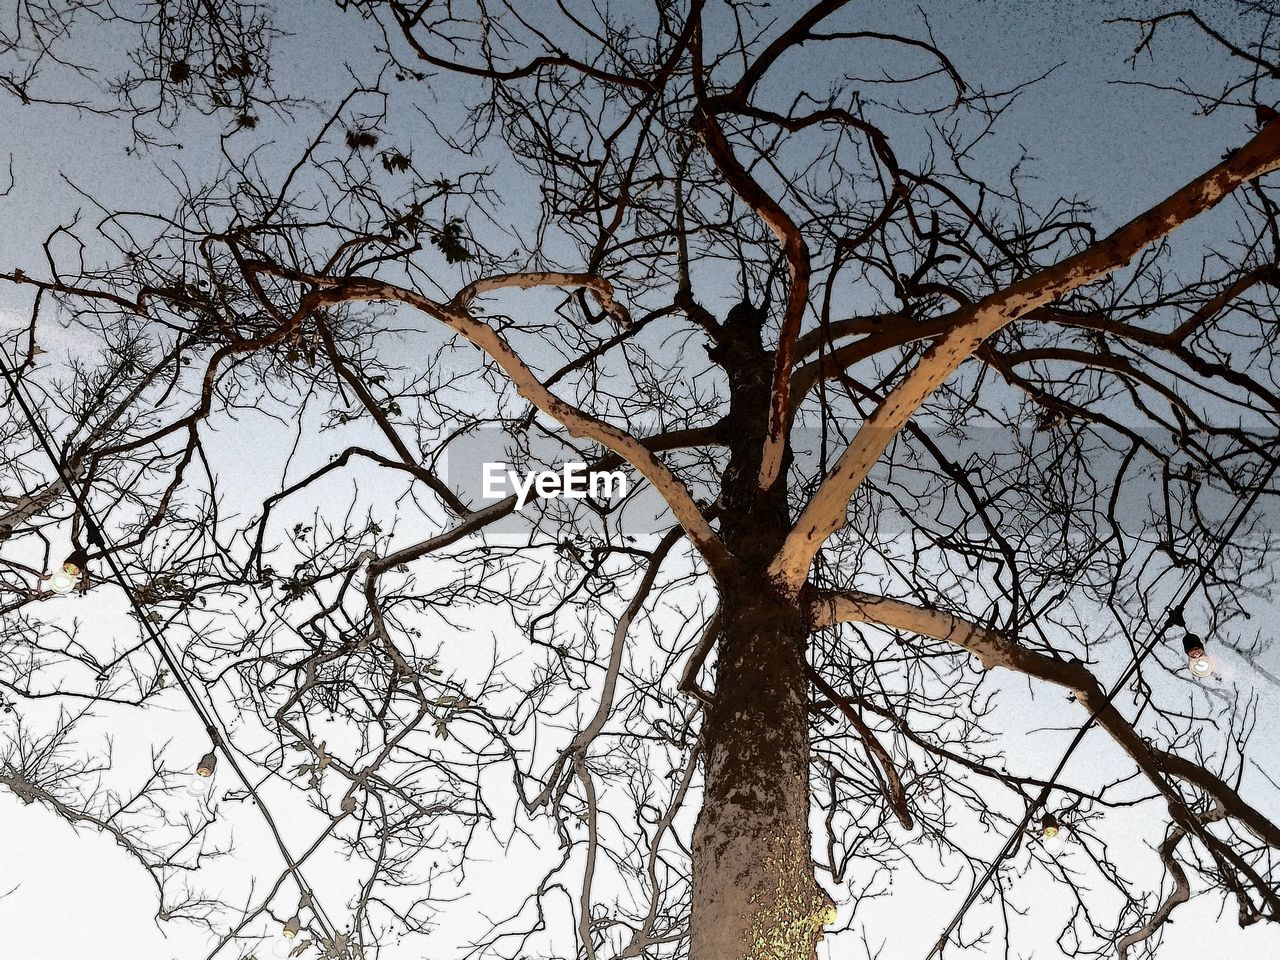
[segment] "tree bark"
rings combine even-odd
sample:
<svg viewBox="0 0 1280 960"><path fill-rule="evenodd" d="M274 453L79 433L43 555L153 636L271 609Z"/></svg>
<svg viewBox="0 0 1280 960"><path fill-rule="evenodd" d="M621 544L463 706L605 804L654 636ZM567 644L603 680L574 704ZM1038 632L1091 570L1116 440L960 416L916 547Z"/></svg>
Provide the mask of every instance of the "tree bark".
<svg viewBox="0 0 1280 960"><path fill-rule="evenodd" d="M730 311L711 356L726 369L732 392L726 426L730 457L722 482L720 535L736 562L735 573L720 578L720 628L714 694L704 721L704 795L693 838L693 889L691 957L697 960L812 960L823 926L833 919L832 902L815 880L810 841L808 686L805 664L809 620L796 601L779 595L766 577L767 562L784 541L791 524L784 482L761 490L758 481L768 421L773 356L761 343L762 312L743 304ZM792 455L784 448L780 477L785 477Z"/></svg>
<svg viewBox="0 0 1280 960"><path fill-rule="evenodd" d="M808 690L805 675L805 626L796 609L763 589L729 591L722 599L722 625L715 696L704 725L705 792L693 839L693 896L691 957L695 960L811 960L824 925L833 919L831 901L815 880L810 845Z"/></svg>

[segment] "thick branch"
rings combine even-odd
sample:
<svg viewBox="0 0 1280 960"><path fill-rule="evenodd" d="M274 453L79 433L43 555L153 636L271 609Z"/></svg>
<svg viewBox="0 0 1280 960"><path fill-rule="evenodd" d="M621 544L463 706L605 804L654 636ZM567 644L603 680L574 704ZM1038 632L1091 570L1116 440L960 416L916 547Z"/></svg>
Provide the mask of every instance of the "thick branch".
<svg viewBox="0 0 1280 960"><path fill-rule="evenodd" d="M738 160L719 123L715 110L708 107L701 74L699 30L695 35L695 50L698 54L694 80L700 103L698 126L708 151L721 174L738 197L751 208L777 239L788 268L790 283L774 358L768 426L757 484L761 490L768 490L778 478L784 457L785 437L790 413L789 392L796 345L808 300L811 274L810 252L800 229L782 207L750 174Z"/></svg>
<svg viewBox="0 0 1280 960"><path fill-rule="evenodd" d="M393 302L408 305L438 319L486 353L503 371L521 396L533 403L540 411L563 425L572 436L591 439L615 452L645 477L662 496L690 539L713 569L723 569L728 561L727 552L686 488L664 463L637 438L557 397L544 385L510 345L497 331L472 317L457 303L440 304L414 291L386 282L365 278L328 279L306 278L328 287L317 299L326 304L357 302Z"/></svg>
<svg viewBox="0 0 1280 960"><path fill-rule="evenodd" d="M1159 854L1174 884L1174 888L1158 908L1147 923L1117 942L1116 947L1118 960L1127 960L1129 949L1136 944L1148 940L1168 921L1174 909L1190 899L1190 886L1185 872L1174 855L1175 848L1186 835L1184 829L1174 826L1159 848Z"/></svg>
<svg viewBox="0 0 1280 960"><path fill-rule="evenodd" d="M991 335L1038 307L1126 265L1140 250L1217 204L1239 186L1280 166L1280 122L1266 125L1251 141L1210 170L1096 244L961 311L956 326L926 351L914 368L889 394L865 422L802 513L769 570L781 590L795 596L803 584L814 555L824 540L843 525L848 502L890 443L921 406Z"/></svg>
<svg viewBox="0 0 1280 960"><path fill-rule="evenodd" d="M1028 649L1015 640L959 616L894 599L856 592L839 593L806 591L811 626L816 629L844 622L859 622L920 635L953 644L977 656L985 668L1003 667L1071 690L1080 704L1097 712L1096 722L1110 735L1167 798L1177 820L1176 806L1186 809L1180 796L1169 796L1163 777L1171 776L1199 787L1222 807L1226 815L1241 822L1265 844L1280 850L1280 828L1241 797L1232 787L1199 765L1156 747L1140 736L1110 703L1100 683L1078 658L1064 659Z"/></svg>

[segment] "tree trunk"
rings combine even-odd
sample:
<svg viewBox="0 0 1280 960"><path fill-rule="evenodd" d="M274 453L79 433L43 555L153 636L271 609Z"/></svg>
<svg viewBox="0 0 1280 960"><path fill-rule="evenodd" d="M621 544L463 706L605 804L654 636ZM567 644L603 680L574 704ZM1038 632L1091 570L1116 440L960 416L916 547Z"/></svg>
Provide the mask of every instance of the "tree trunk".
<svg viewBox="0 0 1280 960"><path fill-rule="evenodd" d="M807 624L796 604L780 596L765 579L765 569L791 529L785 481L759 490L758 479L769 410L774 359L760 339L766 312L744 303L730 311L709 355L726 369L731 388L728 418L729 459L722 481L720 534L740 569L720 581L720 616L715 691L703 725L704 795L693 838L693 889L691 958L702 960L812 960L823 925L830 921L831 901L815 881L810 848L808 689L805 667ZM784 451L783 479L792 459L789 448Z"/></svg>
<svg viewBox="0 0 1280 960"><path fill-rule="evenodd" d="M811 960L824 925L832 920L830 899L815 881L810 848L808 696L804 665L805 624L796 610L762 589L721 597L722 624L715 697L704 726L705 792L693 839L693 896L691 957L695 960Z"/></svg>

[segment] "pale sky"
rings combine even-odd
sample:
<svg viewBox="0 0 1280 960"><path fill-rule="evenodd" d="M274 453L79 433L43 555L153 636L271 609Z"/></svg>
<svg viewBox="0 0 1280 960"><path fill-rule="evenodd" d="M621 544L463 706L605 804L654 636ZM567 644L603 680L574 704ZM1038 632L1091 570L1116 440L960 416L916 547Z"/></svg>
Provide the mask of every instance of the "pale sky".
<svg viewBox="0 0 1280 960"><path fill-rule="evenodd" d="M1108 82L1133 76L1123 62L1136 40L1132 28L1099 26L1119 5L1107 3L1028 4L1002 0L926 4L936 40L965 74L993 88L1028 79L1061 62L1061 67L1011 108L984 156L1006 166L1026 150L1033 194L1091 198L1099 228L1113 227L1196 174L1245 138L1247 117L1227 111L1200 118L1187 100ZM87 828L77 832L46 810L0 790L0 959L194 960L212 949L208 931L182 923L157 923L155 890L146 874L109 839ZM119 206L168 208L173 195L161 175L179 163L197 179L215 168L194 126L189 150L140 156L126 154L129 132L115 122L53 108L23 107L0 93L0 129L7 132L18 188L0 203L0 263L41 267L40 241L50 227L78 210L94 214L80 191ZM515 839L507 851L483 839L459 901L446 906L431 936L390 945L382 955L390 960L458 956L460 944L483 932L484 918L510 912L558 851L549 832L524 822L533 839ZM823 943L821 958L864 958L860 928L883 960L921 959L968 888L955 863L943 863L928 872L941 886L923 882L904 869L889 896L861 903L854 930ZM278 7L284 27L292 33L276 66L283 90L300 84L322 105L331 105L349 86L344 61L358 73L371 63L354 17L321 4L289 2ZM187 767L205 750L202 728L179 697L169 696L163 709L108 711L86 725L78 743L90 756L111 738L121 783L144 769L152 750L163 748L168 764ZM1240 931L1230 904L1220 916L1220 898L1202 897L1181 908L1163 934L1162 960L1257 960L1280 955L1280 928L1261 924ZM233 850L200 874L199 884L237 901L256 900L281 872L280 859L250 804L220 800L212 838ZM1032 775L1050 773L1072 726L1084 718L1055 691L1035 690L1015 681L1000 684L999 715L1009 723L1009 766ZM292 432L262 420L249 431L223 425L207 446L219 452L218 469L252 503L254 490L278 483ZM1012 957L1058 959L1066 955L1054 939L1072 908L1061 887L1032 871L1026 850L1009 864L1014 874L1028 873L1019 895L1035 909L1014 922ZM507 616L479 609L466 615L466 641L444 645L442 659L458 677L482 672L519 642ZM80 619L89 641L110 648L137 635L118 591L105 589L34 612L61 620ZM1215 650L1225 686L1259 698L1255 750L1279 742L1280 690L1227 651ZM1108 811L1114 858L1135 878L1161 876L1141 812ZM263 787L295 854L325 825L301 798L277 783ZM332 915L341 916L354 869L338 852L325 848L304 869ZM1065 772L1089 781L1127 772L1125 761L1095 733ZM1163 46L1162 55L1191 77L1213 76L1221 61L1194 44ZM312 134L325 111L305 106L280 134L279 156ZM46 324L39 338L53 362L84 348L83 337ZM861 28L920 24L907 5L890 5L894 12L859 11ZM295 510L304 519L315 509L346 509L351 476ZM23 296L0 286L5 329L22 322ZM337 439L298 452L290 477L325 458ZM1212 219L1178 235L1192 246L1217 239ZM994 852L1005 837L968 828L967 842ZM56 703L21 705L35 727L57 713ZM288 883L272 909L286 918L297 893ZM1253 797L1260 807L1280 817L1280 800L1275 793ZM437 121L458 118L457 106L433 103ZM198 815L179 792L169 815ZM1120 673L1120 659L1098 668L1105 683ZM1273 646L1265 655L1270 672L1280 676L1280 655ZM404 518L404 537L426 526L419 516ZM258 921L257 929L273 943L278 922ZM1256 622L1264 624L1274 610L1260 598ZM215 780L219 791L235 786L229 769ZM563 935L554 945L571 957L573 944ZM245 747L261 745L246 724ZM1080 854L1069 849L1061 862L1067 869ZM990 923L994 913L974 911Z"/></svg>

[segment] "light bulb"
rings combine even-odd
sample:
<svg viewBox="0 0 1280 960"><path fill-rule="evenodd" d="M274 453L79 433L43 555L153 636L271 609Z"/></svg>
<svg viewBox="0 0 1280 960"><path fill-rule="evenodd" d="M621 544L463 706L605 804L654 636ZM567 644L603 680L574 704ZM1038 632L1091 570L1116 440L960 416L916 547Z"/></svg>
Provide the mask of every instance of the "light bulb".
<svg viewBox="0 0 1280 960"><path fill-rule="evenodd" d="M49 577L49 589L54 593L60 595L67 595L75 589L79 578L78 573L72 574L63 567Z"/></svg>
<svg viewBox="0 0 1280 960"><path fill-rule="evenodd" d="M1191 654L1188 658L1188 664L1191 671L1197 678L1207 678L1213 675L1215 669L1212 659L1201 651L1197 654Z"/></svg>
<svg viewBox="0 0 1280 960"><path fill-rule="evenodd" d="M1062 853L1066 847L1066 840L1065 831L1054 815L1047 812L1042 819L1041 841L1044 848L1051 856L1056 856Z"/></svg>
<svg viewBox="0 0 1280 960"><path fill-rule="evenodd" d="M1188 632L1183 639L1183 646L1188 658L1188 666L1193 675L1201 679L1208 678L1214 674L1214 665L1212 659L1206 655L1204 648L1204 641L1195 634Z"/></svg>
<svg viewBox="0 0 1280 960"><path fill-rule="evenodd" d="M48 576L49 588L54 594L67 595L86 582L85 577L85 570L89 560L88 554L82 549L76 547L66 558L60 568Z"/></svg>
<svg viewBox="0 0 1280 960"><path fill-rule="evenodd" d="M216 752L210 751L200 758L186 788L186 792L192 796L201 796L209 792L213 774L216 769L217 761Z"/></svg>

